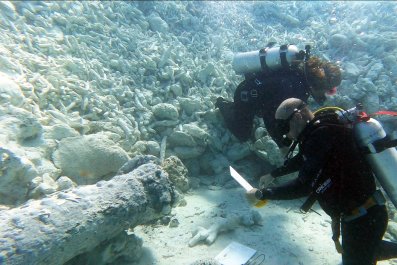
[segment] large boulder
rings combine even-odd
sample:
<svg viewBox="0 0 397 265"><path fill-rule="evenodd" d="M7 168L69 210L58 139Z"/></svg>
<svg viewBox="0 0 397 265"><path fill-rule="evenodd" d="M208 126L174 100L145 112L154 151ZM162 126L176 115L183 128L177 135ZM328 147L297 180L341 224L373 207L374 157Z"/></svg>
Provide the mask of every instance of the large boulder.
<svg viewBox="0 0 397 265"><path fill-rule="evenodd" d="M61 174L70 178L78 184L91 184L113 175L128 161L129 157L126 152L112 141L104 134L99 133L96 134L74 137L63 138L59 143L58 147L53 154L53 161L55 165L62 170Z"/></svg>

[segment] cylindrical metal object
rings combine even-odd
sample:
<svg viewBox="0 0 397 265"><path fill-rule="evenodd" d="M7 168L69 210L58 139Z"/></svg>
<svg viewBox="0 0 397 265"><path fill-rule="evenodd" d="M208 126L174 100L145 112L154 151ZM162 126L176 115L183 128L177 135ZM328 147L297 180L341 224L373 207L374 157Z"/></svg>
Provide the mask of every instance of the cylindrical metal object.
<svg viewBox="0 0 397 265"><path fill-rule="evenodd" d="M299 53L299 49L294 45L284 45L280 47L266 48L257 51L253 51L240 53L235 54L232 64L235 72L239 74L252 73L269 70L278 70L284 67L289 67L294 59L295 61Z"/></svg>
<svg viewBox="0 0 397 265"><path fill-rule="evenodd" d="M372 152L366 155L366 159L370 165L377 179L396 208L397 208L397 151L394 147L386 149L378 153L376 151L372 144L376 141L385 137L386 133L381 125L377 120L371 118L367 121L362 121L357 123L354 127L354 132L357 142L360 147L367 147Z"/></svg>

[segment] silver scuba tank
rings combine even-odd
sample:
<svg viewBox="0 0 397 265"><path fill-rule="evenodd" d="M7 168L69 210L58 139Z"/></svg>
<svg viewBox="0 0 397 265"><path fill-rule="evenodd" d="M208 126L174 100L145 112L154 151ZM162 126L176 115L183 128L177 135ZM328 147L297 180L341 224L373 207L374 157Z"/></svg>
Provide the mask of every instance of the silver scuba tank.
<svg viewBox="0 0 397 265"><path fill-rule="evenodd" d="M338 121L345 125L348 128L352 128L354 138L359 148L363 150L363 154L370 167L379 183L387 194L393 204L397 209L397 151L395 147L397 142L396 139L390 139L380 123L363 112L363 106L359 103L356 107L346 110L344 110L338 107L325 107L313 113L316 115L320 115L321 111L325 111L333 110L338 116ZM301 208L306 213L312 205L313 201L307 200ZM374 199L379 203L384 203L384 198L382 194L374 193Z"/></svg>
<svg viewBox="0 0 397 265"><path fill-rule="evenodd" d="M353 127L354 136L359 146L365 148L370 151L365 157L367 161L370 165L378 181L387 194L393 204L397 209L397 151L395 147L390 147L378 153L373 145L375 141L385 138L386 134L381 124L377 120L370 118L367 120L359 120Z"/></svg>
<svg viewBox="0 0 397 265"><path fill-rule="evenodd" d="M283 45L282 46L269 48L269 47L264 48L258 51L254 51L239 53L235 54L233 59L232 66L236 73L239 74L253 73L263 71L271 71L278 70L282 68L289 68L293 60L297 60L299 56L300 52L296 45Z"/></svg>

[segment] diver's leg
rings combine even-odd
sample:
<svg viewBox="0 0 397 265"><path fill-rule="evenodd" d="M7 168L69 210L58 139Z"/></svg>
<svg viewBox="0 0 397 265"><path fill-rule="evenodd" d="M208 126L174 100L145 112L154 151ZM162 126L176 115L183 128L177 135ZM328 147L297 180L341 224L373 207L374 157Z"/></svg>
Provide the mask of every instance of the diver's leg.
<svg viewBox="0 0 397 265"><path fill-rule="evenodd" d="M347 222L342 221L342 244L344 253L342 255L343 265L376 265L376 253L386 229L387 225L387 212L385 206L374 206L368 210L367 214L357 219Z"/></svg>
<svg viewBox="0 0 397 265"><path fill-rule="evenodd" d="M390 259L397 258L397 243L388 241L382 240L379 246L376 256L377 261L386 260Z"/></svg>

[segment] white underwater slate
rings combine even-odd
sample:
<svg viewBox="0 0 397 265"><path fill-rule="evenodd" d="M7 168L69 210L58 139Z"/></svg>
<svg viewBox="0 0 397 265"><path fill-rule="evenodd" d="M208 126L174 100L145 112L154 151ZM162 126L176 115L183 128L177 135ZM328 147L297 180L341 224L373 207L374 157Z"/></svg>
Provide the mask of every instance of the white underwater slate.
<svg viewBox="0 0 397 265"><path fill-rule="evenodd" d="M255 255L256 251L256 250L253 249L239 243L235 242L231 242L224 250L215 257L215 259L223 265L242 265L247 263L249 259Z"/></svg>

